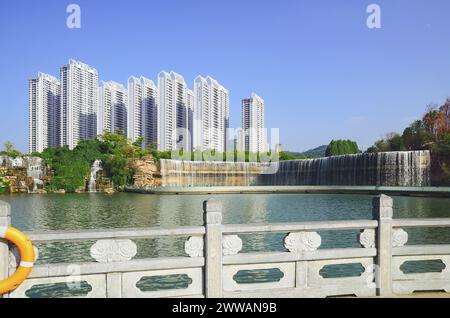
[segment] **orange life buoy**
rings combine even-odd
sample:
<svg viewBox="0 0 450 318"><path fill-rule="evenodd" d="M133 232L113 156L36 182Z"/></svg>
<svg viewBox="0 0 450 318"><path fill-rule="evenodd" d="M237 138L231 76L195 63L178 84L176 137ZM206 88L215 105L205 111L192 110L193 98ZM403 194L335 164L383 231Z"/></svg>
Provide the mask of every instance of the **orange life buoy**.
<svg viewBox="0 0 450 318"><path fill-rule="evenodd" d="M9 226L7 227L0 227L0 238L3 238L12 243L18 248L20 255L20 262L19 266L13 275L6 279L0 282L0 295L7 293L15 289L28 277L31 272L35 259L35 254L33 246L29 238L23 233L15 228Z"/></svg>

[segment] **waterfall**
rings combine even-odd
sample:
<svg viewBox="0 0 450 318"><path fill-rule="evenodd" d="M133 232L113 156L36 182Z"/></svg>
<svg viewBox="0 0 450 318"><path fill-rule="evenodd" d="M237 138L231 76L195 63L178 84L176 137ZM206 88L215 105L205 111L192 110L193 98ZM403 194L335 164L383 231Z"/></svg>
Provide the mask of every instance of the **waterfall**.
<svg viewBox="0 0 450 318"><path fill-rule="evenodd" d="M381 186L430 186L430 172L431 160L429 151L404 151L402 152L370 153L364 154L347 155L323 158L304 160L282 161L277 173L264 175L260 180L260 184L269 185L338 185Z"/></svg>
<svg viewBox="0 0 450 318"><path fill-rule="evenodd" d="M46 174L46 164L44 160L40 157L36 157L26 156L13 158L6 156L0 156L0 166L1 166L13 169L25 169L27 177L33 181L31 190L28 191L32 192L36 192L39 187L43 187L44 183L42 179ZM24 186L22 181L21 184Z"/></svg>
<svg viewBox="0 0 450 318"><path fill-rule="evenodd" d="M405 151L402 152L370 153L301 160L282 161L274 164L264 163L228 162L202 162L171 160L161 160L162 186L178 186L182 187L201 186L242 186L265 185L333 185L384 186L430 186L430 172L431 160L429 151ZM270 173L270 167L277 167L275 173Z"/></svg>
<svg viewBox="0 0 450 318"><path fill-rule="evenodd" d="M36 192L38 188L38 186L43 187L44 183L43 184L42 178L45 174L45 166L44 161L42 158L36 157L23 157L21 161L22 161L22 164L26 167L27 171L27 176L33 180L32 191L32 192ZM16 160L18 159L17 157Z"/></svg>
<svg viewBox="0 0 450 318"><path fill-rule="evenodd" d="M101 160L95 160L91 167L90 177L88 185L88 192L96 192L96 187L97 173L102 170L101 163L102 163Z"/></svg>
<svg viewBox="0 0 450 318"><path fill-rule="evenodd" d="M250 162L233 162L211 161L186 161L161 159L160 163L162 180L162 186L179 186L183 187L200 186L221 186L226 185L235 186L249 186L255 184L259 176L263 173L269 164Z"/></svg>

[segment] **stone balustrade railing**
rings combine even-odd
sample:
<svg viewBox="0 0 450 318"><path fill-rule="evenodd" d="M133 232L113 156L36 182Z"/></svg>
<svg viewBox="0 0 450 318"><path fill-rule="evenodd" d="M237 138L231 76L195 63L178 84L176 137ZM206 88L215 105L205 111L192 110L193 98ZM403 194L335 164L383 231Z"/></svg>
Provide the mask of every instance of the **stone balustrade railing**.
<svg viewBox="0 0 450 318"><path fill-rule="evenodd" d="M368 296L412 293L416 291L450 291L450 245L408 245L408 229L430 227L450 227L450 219L393 219L393 200L389 197L382 195L373 199L373 220L332 221L264 224L222 224L222 209L220 201L210 200L204 202L204 225L186 227L40 232L27 233L34 243L95 241L89 252L94 261L74 264L51 264L35 265L29 278L19 288L4 297L27 297L36 288L46 289L55 286L74 288L84 285L84 293L80 296L91 297L320 297L349 295ZM157 237L186 237L184 245L186 256L175 257L134 259L138 247L133 240L146 239ZM259 252L241 252L245 235L283 233L285 251ZM357 230L360 247L344 248L322 248L321 232ZM0 280L12 273L17 265L16 253L4 242L0 241ZM405 262L419 262L440 260L445 266L441 272L404 273L401 268ZM345 277L331 277L322 274L325 268L357 264L362 268L359 274ZM0 203L0 225L10 225L10 208L6 203ZM142 287L153 281L152 289ZM160 282L168 278L169 286Z"/></svg>

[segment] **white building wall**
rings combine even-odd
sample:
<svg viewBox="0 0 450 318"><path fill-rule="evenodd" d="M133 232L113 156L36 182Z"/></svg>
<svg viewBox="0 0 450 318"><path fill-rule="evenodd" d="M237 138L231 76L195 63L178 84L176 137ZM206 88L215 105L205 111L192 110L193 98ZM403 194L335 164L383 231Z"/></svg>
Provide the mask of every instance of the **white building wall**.
<svg viewBox="0 0 450 318"><path fill-rule="evenodd" d="M188 125L188 116L187 87L183 77L173 71L169 73L165 71L161 71L158 76L158 149L162 151L169 151L175 149L179 149L190 150L188 139L182 133L181 129L187 129Z"/></svg>
<svg viewBox="0 0 450 318"><path fill-rule="evenodd" d="M195 107L194 112L194 148L199 149L203 151L209 149L221 152L226 151L227 131L227 127L229 124L229 94L227 90L215 80L209 76L205 78L199 75L194 82Z"/></svg>
<svg viewBox="0 0 450 318"><path fill-rule="evenodd" d="M70 149L75 148L79 141L85 139L92 139L96 137L97 129L98 91L98 73L96 69L88 65L78 61L70 60L68 65L61 66L61 145L68 145Z"/></svg>
<svg viewBox="0 0 450 318"><path fill-rule="evenodd" d="M100 135L106 131L121 134L127 137L127 111L128 97L127 89L121 84L111 81L106 82L102 82L99 88L99 107L97 115L97 134Z"/></svg>
<svg viewBox="0 0 450 318"><path fill-rule="evenodd" d="M142 109L143 99L142 101L143 89L142 84L140 79L136 77L132 76L128 80L128 110L127 131L127 135L133 142L142 136Z"/></svg>
<svg viewBox="0 0 450 318"><path fill-rule="evenodd" d="M189 149L193 150L195 148L193 147L194 139L193 141L194 135L194 112L195 102L194 93L192 90L188 89L186 90L187 98L187 114L188 118L187 123L187 127L189 134Z"/></svg>
<svg viewBox="0 0 450 318"><path fill-rule="evenodd" d="M242 125L244 132L244 145L246 151L255 152L261 152L268 151L267 142L267 132L265 127L264 108L265 107L263 99L254 93L253 92L251 98L246 98L242 100Z"/></svg>
<svg viewBox="0 0 450 318"><path fill-rule="evenodd" d="M57 147L60 143L60 82L55 77L43 73L39 73L37 78L29 80L29 152L40 152L49 147Z"/></svg>
<svg viewBox="0 0 450 318"><path fill-rule="evenodd" d="M142 135L144 138L144 148L157 148L158 138L157 140L158 126L158 101L157 103L158 93L157 88L153 81L144 77L140 78L142 85Z"/></svg>

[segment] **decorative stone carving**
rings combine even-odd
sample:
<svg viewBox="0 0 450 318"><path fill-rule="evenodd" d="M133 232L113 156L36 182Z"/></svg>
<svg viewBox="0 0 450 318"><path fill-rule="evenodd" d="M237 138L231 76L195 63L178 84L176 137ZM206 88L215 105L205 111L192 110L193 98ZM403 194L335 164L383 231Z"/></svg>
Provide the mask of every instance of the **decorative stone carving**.
<svg viewBox="0 0 450 318"><path fill-rule="evenodd" d="M19 266L20 262L20 255L19 251L17 247L13 245L10 245L9 254L9 267L12 268L16 268ZM35 262L36 262L39 256L39 252L36 246L33 246L34 251L35 255Z"/></svg>
<svg viewBox="0 0 450 318"><path fill-rule="evenodd" d="M298 232L294 233L290 233L285 237L284 242L285 247L291 252L312 251L316 250L320 247L321 243L321 236L316 232Z"/></svg>
<svg viewBox="0 0 450 318"><path fill-rule="evenodd" d="M376 219L392 219L393 215L393 200L391 197L381 194L383 195L378 196L373 199L373 217Z"/></svg>
<svg viewBox="0 0 450 318"><path fill-rule="evenodd" d="M239 236L235 235L227 235L225 236L224 236L222 241L223 255L234 255L240 253L238 252L242 249L243 243L242 245L242 240Z"/></svg>
<svg viewBox="0 0 450 318"><path fill-rule="evenodd" d="M394 229L392 233L392 246L395 247L399 247L403 246L407 243L408 239L408 234L405 230L401 229Z"/></svg>
<svg viewBox="0 0 450 318"><path fill-rule="evenodd" d="M103 240L99 240L91 247L90 252L91 257L95 259L97 262L104 263L124 261L128 261L132 259L137 253L137 248L136 244L132 241L128 239L117 240L113 239L107 239Z"/></svg>
<svg viewBox="0 0 450 318"><path fill-rule="evenodd" d="M375 247L375 234L376 234L374 229L365 229L359 233L359 241L361 245L365 248L371 248Z"/></svg>
<svg viewBox="0 0 450 318"><path fill-rule="evenodd" d="M201 237L189 237L189 238L185 243L185 252L191 257L201 257L203 256L204 244L204 239Z"/></svg>

